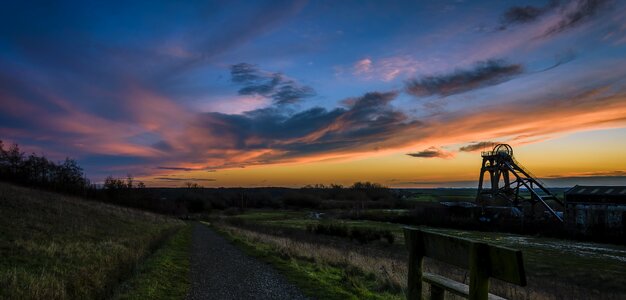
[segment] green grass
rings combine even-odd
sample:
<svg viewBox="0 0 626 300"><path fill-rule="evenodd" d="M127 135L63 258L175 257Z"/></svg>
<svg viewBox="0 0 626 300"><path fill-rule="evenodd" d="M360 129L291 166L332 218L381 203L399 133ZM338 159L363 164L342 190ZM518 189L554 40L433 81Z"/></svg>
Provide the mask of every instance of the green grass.
<svg viewBox="0 0 626 300"><path fill-rule="evenodd" d="M189 252L191 244L191 226L188 225L182 229L171 238L139 267L138 274L123 285L122 290L112 299L184 299L188 291L190 285L189 272L190 263Z"/></svg>
<svg viewBox="0 0 626 300"><path fill-rule="evenodd" d="M403 299L403 296L384 291L373 275L364 273L353 267L345 265L335 265L303 258L286 255L270 245L262 242L245 239L218 228L217 231L248 254L256 257L270 264L280 272L292 283L300 288L306 295L319 299Z"/></svg>
<svg viewBox="0 0 626 300"><path fill-rule="evenodd" d="M575 287L587 291L600 291L605 294L610 293L621 295L626 294L626 247L614 245L594 243L585 243L567 240L493 232L468 231L438 228L428 228L428 229L456 236L479 240L494 244L522 250L527 273L532 283L541 286L546 289L554 289L553 294L560 294L563 287ZM291 228L305 229L307 224L314 224L318 222L340 222L348 226L390 230L395 234L397 244L404 244L402 225L381 222L362 220L325 220L319 221L306 218L305 214L300 215L296 212L284 212L261 213L252 211L238 217L260 224Z"/></svg>
<svg viewBox="0 0 626 300"><path fill-rule="evenodd" d="M0 299L91 299L105 298L111 295L115 287L132 275L136 266L159 246L169 235L185 224L180 221L149 213L51 193L0 183Z"/></svg>

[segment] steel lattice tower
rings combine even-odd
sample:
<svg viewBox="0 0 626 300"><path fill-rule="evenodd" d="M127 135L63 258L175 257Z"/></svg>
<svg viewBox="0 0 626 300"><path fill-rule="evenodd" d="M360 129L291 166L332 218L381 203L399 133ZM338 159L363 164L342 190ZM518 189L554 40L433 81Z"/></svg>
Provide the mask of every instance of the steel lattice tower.
<svg viewBox="0 0 626 300"><path fill-rule="evenodd" d="M511 146L507 144L498 144L490 151L482 152L483 161L480 174L478 190L476 202L484 206L497 201L504 200L514 207L521 208L523 203L530 203L532 208L530 212L533 212L537 203L541 203L555 218L562 222L563 218L548 204L547 200L552 200L563 206L563 202L550 192L542 183L520 164L515 160ZM491 188L483 188L485 175L488 171L491 184ZM526 198L520 195L520 189L526 189L530 194L530 198ZM504 183L500 186L501 178Z"/></svg>

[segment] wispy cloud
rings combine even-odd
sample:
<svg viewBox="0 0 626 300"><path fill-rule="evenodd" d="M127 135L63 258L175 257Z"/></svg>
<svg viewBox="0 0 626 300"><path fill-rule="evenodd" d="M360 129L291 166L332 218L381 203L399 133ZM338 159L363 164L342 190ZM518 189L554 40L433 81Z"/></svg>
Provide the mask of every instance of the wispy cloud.
<svg viewBox="0 0 626 300"><path fill-rule="evenodd" d="M205 167L173 167L159 166L155 169L162 170L181 171L187 172L194 171L200 171L215 172L216 170Z"/></svg>
<svg viewBox="0 0 626 300"><path fill-rule="evenodd" d="M449 152L439 148L433 146L424 150L406 154L409 156L420 158L451 158L455 155L451 152Z"/></svg>
<svg viewBox="0 0 626 300"><path fill-rule="evenodd" d="M445 96L462 93L472 90L495 85L508 81L523 73L523 66L520 64L511 64L501 60L490 60L478 63L471 69L460 69L448 74L444 74L433 76L427 76L416 79L411 79L406 82L406 92L414 96L419 97L437 95Z"/></svg>
<svg viewBox="0 0 626 300"><path fill-rule="evenodd" d="M604 9L612 2L608 0L579 0L577 1L573 1L568 5L564 7L560 13L560 20L553 26L548 29L543 36L547 36L562 32L580 25L589 21L598 15Z"/></svg>
<svg viewBox="0 0 626 300"><path fill-rule="evenodd" d="M587 172L571 173L563 175L564 174L558 175L550 175L545 178L571 178L594 177L599 177L597 176L606 177L626 177L626 170L613 170L611 171L605 171Z"/></svg>
<svg viewBox="0 0 626 300"><path fill-rule="evenodd" d="M244 86L237 92L241 95L258 95L273 99L274 104L280 105L296 103L304 99L315 95L315 91L310 87L301 85L291 79L286 78L283 74L268 72L260 70L257 66L246 63L240 63L231 66L230 70L232 82Z"/></svg>
<svg viewBox="0 0 626 300"><path fill-rule="evenodd" d="M616 170L612 171L584 172L545 176L542 180L551 186L557 186L570 187L576 185L619 185L623 186L626 181L626 170Z"/></svg>
<svg viewBox="0 0 626 300"><path fill-rule="evenodd" d="M471 152L481 150L487 148L491 149L492 148L497 144L501 142L483 141L482 142L478 142L466 145L459 148L459 151L464 152Z"/></svg>
<svg viewBox="0 0 626 300"><path fill-rule="evenodd" d="M551 14L554 20L551 24L542 34L543 38L549 36L574 28L592 20L595 17L601 14L602 11L609 7L612 1L608 0L575 0L573 1L550 1L546 6L533 6L529 5L523 6L514 6L510 8L502 15L499 29L503 30L515 25L525 24L535 22L546 15Z"/></svg>
<svg viewBox="0 0 626 300"><path fill-rule="evenodd" d="M504 30L511 26L521 24L533 22L538 20L542 16L549 12L558 6L558 1L551 1L548 5L539 7L537 6L525 5L527 6L515 6L511 7L502 15L501 20L500 30Z"/></svg>
<svg viewBox="0 0 626 300"><path fill-rule="evenodd" d="M418 123L409 119L405 114L394 109L389 103L397 97L397 92L373 92L343 101L348 104L348 108L337 108L332 110L316 107L292 114L276 108L267 108L249 112L242 115L232 115L217 113L207 113L200 116L193 125L194 132L205 137L198 140L219 140L222 147L246 150L258 150L263 160L310 155L367 145L381 141L398 132Z"/></svg>
<svg viewBox="0 0 626 300"><path fill-rule="evenodd" d="M384 57L379 59L367 58L362 59L355 62L352 68L353 70L352 74L359 77L369 80L373 79L385 81L386 82L391 81L399 77L412 76L422 67L422 64L410 56L406 55L396 56Z"/></svg>
<svg viewBox="0 0 626 300"><path fill-rule="evenodd" d="M165 181L181 181L190 182L199 181L212 182L216 181L216 179L210 178L196 178L176 177L155 177L154 180Z"/></svg>

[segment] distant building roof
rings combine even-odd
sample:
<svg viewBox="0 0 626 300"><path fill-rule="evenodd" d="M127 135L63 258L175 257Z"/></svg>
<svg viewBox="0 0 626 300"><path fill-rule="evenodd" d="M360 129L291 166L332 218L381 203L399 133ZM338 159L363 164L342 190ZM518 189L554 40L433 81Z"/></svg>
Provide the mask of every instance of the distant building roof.
<svg viewBox="0 0 626 300"><path fill-rule="evenodd" d="M565 192L565 203L596 203L624 205L626 204L626 186L578 186L578 185Z"/></svg>
<svg viewBox="0 0 626 300"><path fill-rule="evenodd" d="M619 196L626 197L626 186L581 186L577 185L565 192L565 195L586 195L601 196L599 195L608 196Z"/></svg>

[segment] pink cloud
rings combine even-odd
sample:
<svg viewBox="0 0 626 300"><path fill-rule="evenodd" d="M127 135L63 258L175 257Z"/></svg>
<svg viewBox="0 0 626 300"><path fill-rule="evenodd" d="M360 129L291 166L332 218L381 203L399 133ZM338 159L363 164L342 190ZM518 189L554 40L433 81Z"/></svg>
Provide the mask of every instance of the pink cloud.
<svg viewBox="0 0 626 300"><path fill-rule="evenodd" d="M396 56L386 57L379 59L373 59L367 58L357 61L353 66L353 75L368 80L373 80L371 79L386 81L386 82L391 81L401 76L409 76L413 75L422 68L422 64L408 55L403 55L401 56Z"/></svg>

